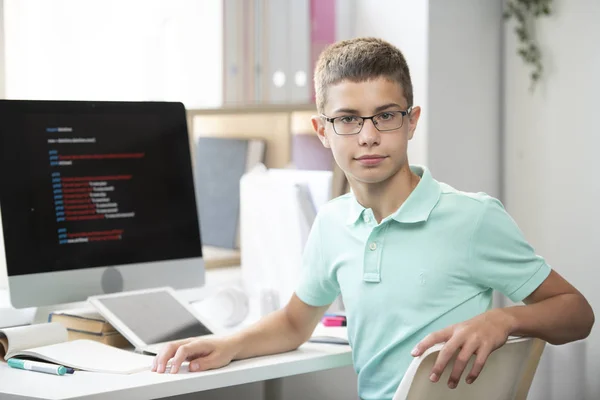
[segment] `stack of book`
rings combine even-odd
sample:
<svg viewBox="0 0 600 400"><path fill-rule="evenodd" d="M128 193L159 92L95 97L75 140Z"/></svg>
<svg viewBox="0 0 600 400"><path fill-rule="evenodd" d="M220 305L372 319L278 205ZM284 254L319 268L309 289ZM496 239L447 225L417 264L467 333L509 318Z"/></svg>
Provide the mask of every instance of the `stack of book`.
<svg viewBox="0 0 600 400"><path fill-rule="evenodd" d="M80 309L73 309L57 311L50 313L48 318L48 322L57 322L67 328L68 336L69 341L81 339L86 339L96 341L113 347L124 348L131 346L129 342L109 323L94 308L82 308Z"/></svg>

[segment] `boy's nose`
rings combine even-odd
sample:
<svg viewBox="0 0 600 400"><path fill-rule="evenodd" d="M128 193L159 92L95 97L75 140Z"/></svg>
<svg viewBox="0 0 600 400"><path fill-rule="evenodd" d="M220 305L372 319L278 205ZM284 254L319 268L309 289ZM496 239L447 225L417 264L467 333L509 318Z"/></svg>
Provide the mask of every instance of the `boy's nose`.
<svg viewBox="0 0 600 400"><path fill-rule="evenodd" d="M368 145L370 146L376 143L379 143L380 133L375 126L373 120L366 120L363 122L363 126L359 134L359 141L361 145Z"/></svg>

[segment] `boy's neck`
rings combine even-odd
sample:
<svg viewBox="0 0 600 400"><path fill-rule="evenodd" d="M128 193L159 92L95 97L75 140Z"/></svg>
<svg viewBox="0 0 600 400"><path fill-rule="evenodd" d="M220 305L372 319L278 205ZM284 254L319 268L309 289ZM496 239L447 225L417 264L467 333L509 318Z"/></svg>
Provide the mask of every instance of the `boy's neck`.
<svg viewBox="0 0 600 400"><path fill-rule="evenodd" d="M371 209L378 224L383 219L392 214L403 204L420 181L420 177L413 173L407 163L394 175L385 181L376 184L362 183L349 178L349 182L355 197L360 204L367 209Z"/></svg>

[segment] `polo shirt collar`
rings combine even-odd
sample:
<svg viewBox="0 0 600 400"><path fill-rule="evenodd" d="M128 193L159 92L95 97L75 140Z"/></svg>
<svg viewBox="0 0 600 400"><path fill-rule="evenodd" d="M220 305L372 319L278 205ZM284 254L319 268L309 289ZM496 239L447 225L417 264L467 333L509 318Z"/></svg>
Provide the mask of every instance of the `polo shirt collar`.
<svg viewBox="0 0 600 400"><path fill-rule="evenodd" d="M420 181L405 201L390 217L400 223L414 223L426 221L437 203L441 193L441 186L432 176L426 167L418 165L410 165L411 171L421 177ZM358 202L353 194L351 194L352 201L350 205L347 221L347 225L353 225L359 220L366 209Z"/></svg>

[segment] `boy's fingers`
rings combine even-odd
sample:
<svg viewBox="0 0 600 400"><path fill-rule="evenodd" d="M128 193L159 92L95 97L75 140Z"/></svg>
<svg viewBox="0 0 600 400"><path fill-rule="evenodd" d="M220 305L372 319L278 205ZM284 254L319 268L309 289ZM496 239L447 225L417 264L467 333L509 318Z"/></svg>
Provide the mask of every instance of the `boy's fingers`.
<svg viewBox="0 0 600 400"><path fill-rule="evenodd" d="M476 345L464 345L460 351L454 363L453 369L449 378L448 383L449 388L455 388L458 384L463 373L471 357L477 350Z"/></svg>
<svg viewBox="0 0 600 400"><path fill-rule="evenodd" d="M466 379L466 382L469 384L473 383L475 379L479 376L484 366L487 359L491 353L491 349L487 347L483 347L478 350L476 359L471 370Z"/></svg>
<svg viewBox="0 0 600 400"><path fill-rule="evenodd" d="M178 347L178 343L170 343L163 347L153 361L153 371L160 373L165 372L167 363L172 357L175 353Z"/></svg>
<svg viewBox="0 0 600 400"><path fill-rule="evenodd" d="M452 340L445 343L438 355L431 374L430 379L433 382L437 382L441 376L448 363L462 343L459 343L456 339Z"/></svg>
<svg viewBox="0 0 600 400"><path fill-rule="evenodd" d="M411 351L411 355L416 357L421 355L428 349L436 344L448 341L452 335L452 330L449 328L441 330L428 335L416 345L414 349Z"/></svg>
<svg viewBox="0 0 600 400"><path fill-rule="evenodd" d="M175 375L180 369L181 365L187 358L190 354L189 344L186 344L179 347L171 361L171 368L170 372Z"/></svg>

